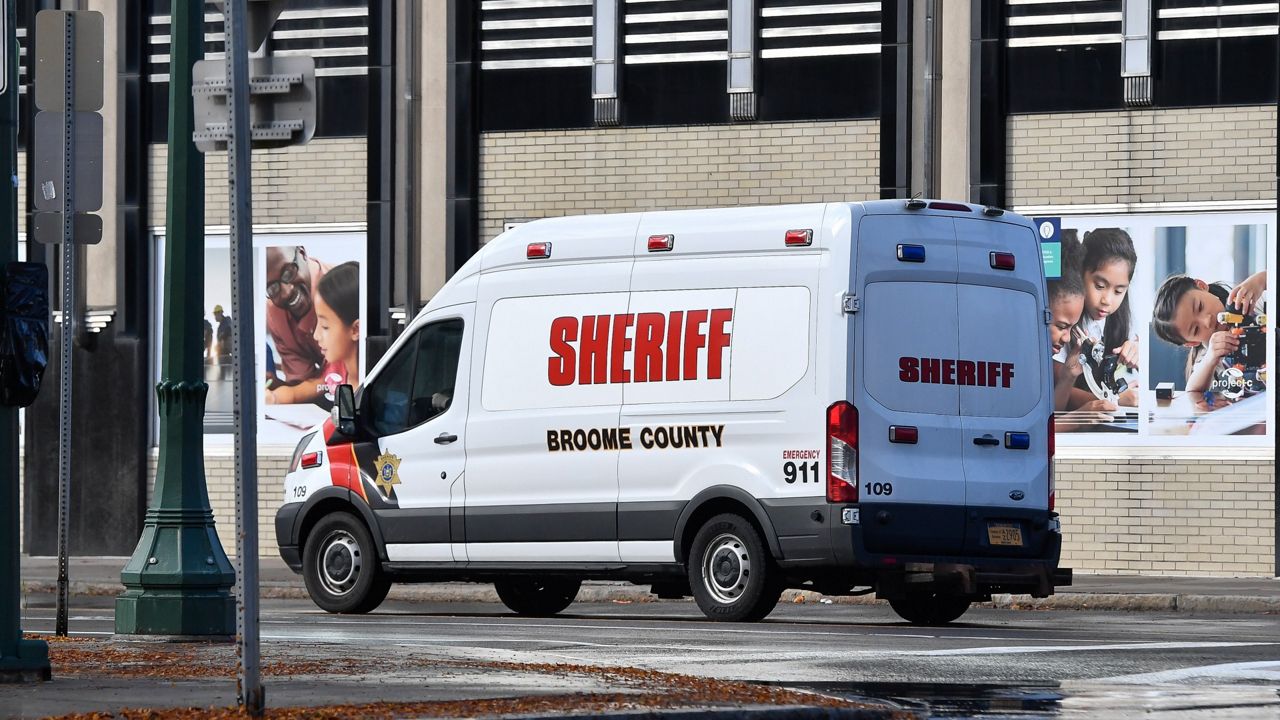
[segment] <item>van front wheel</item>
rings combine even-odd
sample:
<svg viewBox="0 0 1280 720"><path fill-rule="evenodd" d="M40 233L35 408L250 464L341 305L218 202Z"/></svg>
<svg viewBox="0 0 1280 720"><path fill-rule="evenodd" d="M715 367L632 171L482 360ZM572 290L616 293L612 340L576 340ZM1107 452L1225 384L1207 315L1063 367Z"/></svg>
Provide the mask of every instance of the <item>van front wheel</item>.
<svg viewBox="0 0 1280 720"><path fill-rule="evenodd" d="M688 561L689 584L697 604L709 619L720 621L757 621L768 615L778 603L783 589L780 575L773 565L767 548L754 526L740 515L728 513L715 516L702 526L693 541Z"/></svg>
<svg viewBox="0 0 1280 720"><path fill-rule="evenodd" d="M956 620L966 612L970 605L970 600L952 595L942 595L930 593L893 599L889 600L891 607L903 619L915 625L931 626L944 625Z"/></svg>
<svg viewBox="0 0 1280 720"><path fill-rule="evenodd" d="M500 600L511 610L520 615L536 617L546 617L554 615L566 609L575 599L582 582L576 579L556 578L525 578L521 577L495 581L495 588Z"/></svg>
<svg viewBox="0 0 1280 720"><path fill-rule="evenodd" d="M380 572L376 548L368 530L360 520L347 512L336 512L321 519L309 534L304 548L303 567L304 582L311 598L318 607L331 613L367 613L377 608L387 596L391 583Z"/></svg>

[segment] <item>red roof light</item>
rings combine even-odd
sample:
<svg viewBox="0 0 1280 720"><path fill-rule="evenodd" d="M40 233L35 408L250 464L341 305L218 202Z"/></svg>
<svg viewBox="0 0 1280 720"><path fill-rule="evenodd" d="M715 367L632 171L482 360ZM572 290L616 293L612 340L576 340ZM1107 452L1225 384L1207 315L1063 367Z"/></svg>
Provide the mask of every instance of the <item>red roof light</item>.
<svg viewBox="0 0 1280 720"><path fill-rule="evenodd" d="M552 244L549 242L536 242L534 243L529 243L527 247L527 259L543 259L551 257Z"/></svg>
<svg viewBox="0 0 1280 720"><path fill-rule="evenodd" d="M804 229L802 230L788 230L785 237L785 245L789 247L797 247L810 246L812 243L812 229Z"/></svg>
<svg viewBox="0 0 1280 720"><path fill-rule="evenodd" d="M653 235L648 238L647 245L648 252L655 252L672 251L674 244L674 235L668 234L664 235Z"/></svg>

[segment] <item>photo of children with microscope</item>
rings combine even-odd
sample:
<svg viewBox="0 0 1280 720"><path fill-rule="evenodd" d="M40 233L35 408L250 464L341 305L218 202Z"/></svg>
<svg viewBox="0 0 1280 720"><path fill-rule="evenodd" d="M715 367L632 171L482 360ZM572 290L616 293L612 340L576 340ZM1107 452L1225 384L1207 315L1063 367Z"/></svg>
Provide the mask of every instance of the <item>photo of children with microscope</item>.
<svg viewBox="0 0 1280 720"><path fill-rule="evenodd" d="M1152 370L1149 389L1153 396L1150 431L1154 434L1266 434L1267 350L1269 335L1267 317L1266 227L1258 224L1193 228L1171 227L1155 229L1155 255L1159 269L1150 325L1157 342L1151 349Z"/></svg>
<svg viewBox="0 0 1280 720"><path fill-rule="evenodd" d="M1051 320L1050 330L1053 355L1055 421L1058 432L1138 432L1140 339L1129 294L1138 260L1130 234L1122 228L1099 228L1082 232L1064 228L1061 239L1061 276L1048 281Z"/></svg>

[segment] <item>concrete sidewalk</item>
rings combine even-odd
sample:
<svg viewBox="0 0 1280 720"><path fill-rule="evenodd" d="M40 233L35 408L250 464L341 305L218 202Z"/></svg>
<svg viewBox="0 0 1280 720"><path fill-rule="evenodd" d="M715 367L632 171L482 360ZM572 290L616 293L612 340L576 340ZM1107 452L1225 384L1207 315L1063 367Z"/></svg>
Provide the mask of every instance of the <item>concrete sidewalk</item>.
<svg viewBox="0 0 1280 720"><path fill-rule="evenodd" d="M1174 612L1280 613L1280 578L1226 578L1075 574L1074 585L1058 589L1058 594L1041 600L1019 595L1000 595L993 598L992 606L1030 609L1067 609ZM123 591L119 575L128 558L120 557L71 558L69 569L70 590L75 595L113 597ZM499 602L491 584L437 583L395 586L390 598L428 602ZM260 562L261 596L265 598L307 598L302 578L289 570L279 558L263 558ZM56 558L24 556L21 560L23 592L33 599L55 592L57 576ZM616 600L639 602L657 601L647 587L618 582L587 582L578 595L578 602L606 602ZM877 601L871 596L829 598L833 602L843 604L869 604ZM796 595L814 603L824 597L810 592L789 591L783 600L796 601Z"/></svg>

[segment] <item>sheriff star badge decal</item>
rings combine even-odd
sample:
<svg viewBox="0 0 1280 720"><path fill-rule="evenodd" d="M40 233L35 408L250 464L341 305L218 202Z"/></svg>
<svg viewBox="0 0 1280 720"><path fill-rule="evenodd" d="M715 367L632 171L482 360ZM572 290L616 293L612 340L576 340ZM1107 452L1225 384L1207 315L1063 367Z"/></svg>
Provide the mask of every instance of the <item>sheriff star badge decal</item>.
<svg viewBox="0 0 1280 720"><path fill-rule="evenodd" d="M377 474L374 482L382 491L384 495L390 496L394 486L401 483L398 473L401 459L387 450L376 459Z"/></svg>

